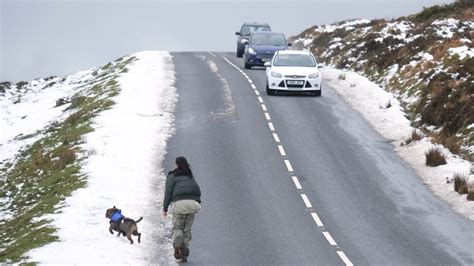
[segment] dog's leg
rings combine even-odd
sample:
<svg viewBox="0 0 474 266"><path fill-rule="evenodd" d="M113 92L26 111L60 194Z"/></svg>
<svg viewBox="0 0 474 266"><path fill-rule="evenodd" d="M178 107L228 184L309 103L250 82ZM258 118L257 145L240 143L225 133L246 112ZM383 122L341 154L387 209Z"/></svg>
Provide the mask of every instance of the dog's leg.
<svg viewBox="0 0 474 266"><path fill-rule="evenodd" d="M133 241L131 237L132 233L130 231L127 235L127 237L130 242L130 244L133 244Z"/></svg>
<svg viewBox="0 0 474 266"><path fill-rule="evenodd" d="M109 232L113 235L114 233L113 232L113 228L112 223L109 228Z"/></svg>
<svg viewBox="0 0 474 266"><path fill-rule="evenodd" d="M136 229L133 233L133 235L138 236L138 243L140 243L141 239L141 233L139 233Z"/></svg>

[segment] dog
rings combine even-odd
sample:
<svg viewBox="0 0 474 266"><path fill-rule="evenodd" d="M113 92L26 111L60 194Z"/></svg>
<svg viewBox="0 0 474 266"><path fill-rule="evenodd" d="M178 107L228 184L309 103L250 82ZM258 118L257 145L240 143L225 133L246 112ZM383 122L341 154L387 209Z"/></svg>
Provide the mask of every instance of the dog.
<svg viewBox="0 0 474 266"><path fill-rule="evenodd" d="M114 206L106 210L105 217L111 220L110 221L109 232L114 235L113 231L117 231L119 237L121 234L125 237L126 236L132 245L134 242L131 236L133 235L138 236L138 244L141 240L141 235L138 231L137 223L141 221L144 217L140 217L137 221L126 217L121 214L121 210Z"/></svg>

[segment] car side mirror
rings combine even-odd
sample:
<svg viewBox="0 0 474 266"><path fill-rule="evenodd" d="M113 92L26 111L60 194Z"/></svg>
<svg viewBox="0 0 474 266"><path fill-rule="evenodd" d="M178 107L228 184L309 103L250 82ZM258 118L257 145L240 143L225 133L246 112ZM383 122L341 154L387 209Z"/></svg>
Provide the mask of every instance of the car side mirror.
<svg viewBox="0 0 474 266"><path fill-rule="evenodd" d="M324 68L325 65L322 63L320 63L316 65L318 66L316 67L320 68Z"/></svg>
<svg viewBox="0 0 474 266"><path fill-rule="evenodd" d="M271 63L269 62L265 62L264 65L266 67L271 67Z"/></svg>
<svg viewBox="0 0 474 266"><path fill-rule="evenodd" d="M235 35L240 35L240 32L235 32Z"/></svg>
<svg viewBox="0 0 474 266"><path fill-rule="evenodd" d="M290 47L292 46L292 43L288 43L287 46Z"/></svg>

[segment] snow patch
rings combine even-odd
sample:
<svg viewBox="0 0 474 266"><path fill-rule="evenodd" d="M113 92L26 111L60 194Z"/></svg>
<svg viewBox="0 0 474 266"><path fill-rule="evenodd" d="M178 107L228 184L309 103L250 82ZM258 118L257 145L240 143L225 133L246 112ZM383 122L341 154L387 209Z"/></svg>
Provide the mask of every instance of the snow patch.
<svg viewBox="0 0 474 266"><path fill-rule="evenodd" d="M471 48L466 46L460 46L462 47L450 48L449 47L448 52L451 56L455 54L457 54L458 55L460 60L462 60L466 57L474 57L474 49Z"/></svg>
<svg viewBox="0 0 474 266"><path fill-rule="evenodd" d="M453 190L453 183L447 184L446 179L452 178L455 173L468 175L473 164L452 154L446 149L441 147L448 164L436 167L429 167L425 165L425 152L429 150L433 145L429 139L425 138L420 141L416 141L404 146L400 146L410 135L412 128L409 121L399 103L393 96L366 78L356 73L327 68L321 70L324 78L336 91L340 95L347 101L352 108L362 114L377 131L384 137L393 141L397 153L416 170L417 174L421 177L424 182L429 185L434 194L448 202L454 210L468 218L474 221L474 201L466 201L466 195L460 195ZM337 78L342 72L346 75L345 81ZM357 84L357 90L351 87L351 84ZM390 107L387 106L390 101Z"/></svg>
<svg viewBox="0 0 474 266"><path fill-rule="evenodd" d="M86 135L82 149L95 151L85 161L82 168L88 179L87 187L76 191L64 201L65 207L60 212L43 218L52 218L54 226L58 228L59 241L33 250L27 254L33 261L50 264L126 264L143 265L151 263L151 257L158 252L162 251L163 264L170 264L164 259L172 256L168 237L170 222L160 218L160 206L165 178L164 171L161 164L166 153L166 143L173 133L174 110L177 97L174 68L171 55L166 52L147 51L133 54L137 59L128 67L129 71L118 78L121 93L113 99L116 103L113 108L103 112L93 120L94 131ZM131 245L126 238L113 236L108 231L109 221L105 217L105 210L115 205L121 209L125 216L135 219L144 216L138 227L142 234L142 243ZM169 247L166 251L158 245Z"/></svg>

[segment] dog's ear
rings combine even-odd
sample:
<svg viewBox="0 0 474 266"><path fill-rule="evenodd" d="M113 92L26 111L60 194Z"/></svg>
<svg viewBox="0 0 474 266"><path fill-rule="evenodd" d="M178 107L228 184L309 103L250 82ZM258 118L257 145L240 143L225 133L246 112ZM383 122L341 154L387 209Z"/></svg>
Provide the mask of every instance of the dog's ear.
<svg viewBox="0 0 474 266"><path fill-rule="evenodd" d="M114 204L113 208L115 209L116 207Z"/></svg>

